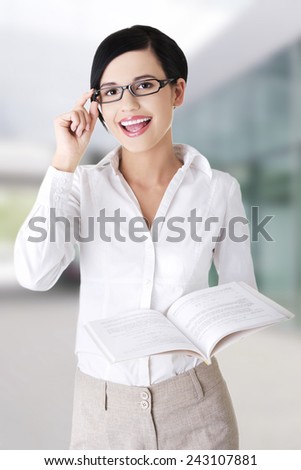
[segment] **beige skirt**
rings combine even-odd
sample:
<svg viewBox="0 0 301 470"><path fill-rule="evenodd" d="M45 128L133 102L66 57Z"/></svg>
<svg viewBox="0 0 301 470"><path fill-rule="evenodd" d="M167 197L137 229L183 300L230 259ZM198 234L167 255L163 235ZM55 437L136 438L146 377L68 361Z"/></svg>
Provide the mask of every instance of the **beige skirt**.
<svg viewBox="0 0 301 470"><path fill-rule="evenodd" d="M195 368L149 387L131 386L104 381L85 374L78 369L76 370L72 429L70 449L124 449L128 450L147 449L238 449L238 433L237 424L231 400L226 384L221 374L217 361L214 358L210 367L203 363Z"/></svg>

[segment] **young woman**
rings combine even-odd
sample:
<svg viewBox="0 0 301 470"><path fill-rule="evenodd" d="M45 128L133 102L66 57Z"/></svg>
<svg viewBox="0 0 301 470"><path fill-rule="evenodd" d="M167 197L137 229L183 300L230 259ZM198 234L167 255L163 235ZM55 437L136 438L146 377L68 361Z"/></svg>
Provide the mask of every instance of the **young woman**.
<svg viewBox="0 0 301 470"><path fill-rule="evenodd" d="M176 299L192 291L207 287L209 268L214 261L219 277L219 283L241 280L256 286L250 252L248 228L238 217L245 217L238 182L228 174L211 169L208 160L191 146L172 143L172 122L174 110L183 103L187 76L187 64L184 54L173 40L158 30L147 26L133 26L110 35L99 45L94 58L91 75L91 90L83 95L71 111L58 117L55 121L57 148L32 210L19 232L15 249L16 272L20 283L29 289L44 290L51 288L74 257L74 244L80 244L81 283L80 304L76 345L78 367L76 372L71 449L238 449L238 434L236 420L227 388L215 359L210 366L193 357L182 354L155 355L111 364L88 335L84 326L88 321L120 315L131 310L153 308L164 313ZM120 144L96 165L79 165L94 129L98 117ZM47 235L38 237L32 229L35 215L44 219ZM234 219L241 222L235 225L235 238L228 229Z"/></svg>

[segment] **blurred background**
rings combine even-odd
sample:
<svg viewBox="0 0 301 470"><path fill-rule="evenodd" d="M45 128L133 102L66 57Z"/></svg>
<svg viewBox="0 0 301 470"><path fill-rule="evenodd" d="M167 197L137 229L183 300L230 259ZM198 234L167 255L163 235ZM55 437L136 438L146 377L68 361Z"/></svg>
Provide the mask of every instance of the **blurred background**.
<svg viewBox="0 0 301 470"><path fill-rule="evenodd" d="M252 231L251 206L259 207L259 221L270 215L275 216L265 227L273 240L268 242L261 235L251 243L259 289L295 313L295 319L252 336L220 353L219 360L231 392L239 423L242 449L301 449L301 371L301 252L300 248L301 210L301 5L298 0L168 0L129 5L119 0L113 2L70 0L26 0L0 0L1 11L0 170L0 449L65 449L69 444L75 366L74 346L78 304L78 268L76 263L71 265L50 292L30 292L17 285L13 265L13 245L17 231L30 209L55 148L53 121L55 116L71 109L77 98L89 88L90 67L97 45L112 31L137 24L147 24L159 28L175 39L187 55L189 70L186 104L175 112L173 141L191 144L207 157L213 167L229 172L239 180ZM92 163L101 159L117 142L98 124L83 163Z"/></svg>

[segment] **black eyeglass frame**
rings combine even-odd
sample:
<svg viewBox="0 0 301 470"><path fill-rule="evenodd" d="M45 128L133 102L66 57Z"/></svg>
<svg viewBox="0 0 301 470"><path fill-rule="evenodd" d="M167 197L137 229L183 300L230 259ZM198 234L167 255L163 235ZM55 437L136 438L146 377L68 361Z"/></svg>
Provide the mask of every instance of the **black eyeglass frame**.
<svg viewBox="0 0 301 470"><path fill-rule="evenodd" d="M150 79L139 80L132 83L128 85L120 86L120 85L104 87L94 91L94 92L91 98L91 101L96 101L100 104L107 104L121 100L123 96L125 90L128 89L131 94L136 97L148 96L157 93L168 84L178 80L177 78L161 79L163 80L152 78L148 78ZM159 82L159 86L158 90L147 93L145 93L142 95L136 94L132 88L135 84L140 82L142 83L150 80ZM108 101L98 101L97 98L100 94L101 90L105 89L109 89L111 88L118 88L122 90L120 97L116 99Z"/></svg>

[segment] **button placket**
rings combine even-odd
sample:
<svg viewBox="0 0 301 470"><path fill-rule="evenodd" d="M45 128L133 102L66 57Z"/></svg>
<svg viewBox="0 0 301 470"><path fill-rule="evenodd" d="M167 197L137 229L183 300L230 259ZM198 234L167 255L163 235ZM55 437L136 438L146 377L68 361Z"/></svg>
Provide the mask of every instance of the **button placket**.
<svg viewBox="0 0 301 470"><path fill-rule="evenodd" d="M150 308L150 306L153 284L153 278L155 266L155 255L154 248L151 236L148 236L148 238L145 242L145 255L144 274L143 278L144 278L142 290L141 302L140 303L140 308Z"/></svg>

